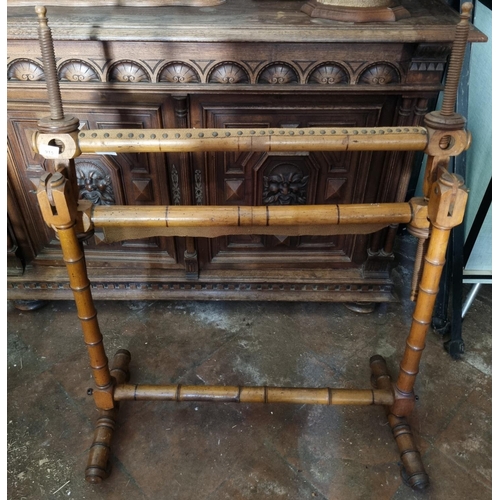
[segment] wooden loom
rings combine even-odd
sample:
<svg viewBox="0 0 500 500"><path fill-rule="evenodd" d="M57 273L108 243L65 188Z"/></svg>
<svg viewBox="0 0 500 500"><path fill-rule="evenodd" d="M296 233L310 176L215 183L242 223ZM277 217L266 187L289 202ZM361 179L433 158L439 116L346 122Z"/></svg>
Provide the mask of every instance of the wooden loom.
<svg viewBox="0 0 500 500"><path fill-rule="evenodd" d="M470 134L464 130L465 120L454 111L460 73L467 41L472 4L465 3L456 33L441 110L426 115L425 127L333 129L319 128L287 129L123 129L78 131L79 119L63 114L51 33L47 23L45 7L37 7L40 41L51 110L50 116L41 120L33 137L33 149L47 159L53 160L53 172L42 176L36 193L44 221L57 232L89 356L95 386L93 393L95 404L100 411L86 469L86 480L98 484L109 475L110 448L120 402L127 400L208 401L242 403L288 403L334 405L380 405L384 407L401 456L403 479L414 489L425 489L430 483L406 419L415 405L414 385L433 310L451 229L462 222L467 198L467 191L461 178L448 172L449 158L460 154L470 145ZM282 234L307 235L374 232L389 225L407 223L409 232L419 239L412 288L412 298L416 303L411 326L396 383L391 382L384 359L377 354L370 359L373 388L360 390L323 388L155 385L128 384L130 353L122 348L115 355L110 369L91 293L82 242L93 233L93 227L103 228L109 239L118 240L157 236L206 237L234 234ZM341 205L275 206L93 206L90 202L78 199L74 158L82 154L111 151L119 153L145 152L238 151L306 151L424 151L428 156L424 181L424 197L411 199L408 203Z"/></svg>

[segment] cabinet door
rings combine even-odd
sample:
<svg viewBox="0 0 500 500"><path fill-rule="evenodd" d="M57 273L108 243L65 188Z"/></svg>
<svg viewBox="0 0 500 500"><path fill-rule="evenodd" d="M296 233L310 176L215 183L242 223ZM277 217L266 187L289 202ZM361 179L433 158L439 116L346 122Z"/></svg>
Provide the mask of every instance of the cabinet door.
<svg viewBox="0 0 500 500"><path fill-rule="evenodd" d="M376 202L382 180L385 153L357 152L222 153L193 154L193 169L196 203L212 205L241 205L334 204ZM369 127L390 125L394 118L397 96L328 95L295 93L286 95L196 96L191 97L191 124L196 127L236 128L241 127L269 128L336 127ZM311 236L289 237L277 234L273 235L229 236L199 242L201 264L205 269L236 268L331 268L352 267L366 261L368 236L362 235Z"/></svg>
<svg viewBox="0 0 500 500"><path fill-rule="evenodd" d="M115 205L127 204L150 205L169 204L170 198L164 155L160 154L109 154L83 155L75 160L81 198L89 199L95 204ZM50 163L31 151L31 134L36 130L38 118L46 116L46 112L31 109L29 113L25 110L13 110L9 112L8 131L12 146L14 170L11 174L14 179L16 192L22 197L20 205L36 250L35 264L52 265L60 262L60 248L53 231L46 226L41 217L34 193L41 175L50 168ZM178 261L174 238L153 238L129 240L109 245L99 245L104 235L97 230L95 236L85 243L88 266L122 267L127 268L157 268L182 267ZM72 109L70 105L65 108L65 114L79 116L81 129L146 128L162 128L160 108L156 107L137 107L127 106L126 110L100 104L94 108L88 106Z"/></svg>

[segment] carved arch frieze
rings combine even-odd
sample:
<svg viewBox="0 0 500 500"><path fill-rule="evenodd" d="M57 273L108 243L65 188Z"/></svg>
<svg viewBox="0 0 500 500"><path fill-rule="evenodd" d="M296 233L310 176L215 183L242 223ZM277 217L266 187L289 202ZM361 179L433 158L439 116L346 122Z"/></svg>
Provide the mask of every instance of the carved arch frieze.
<svg viewBox="0 0 500 500"><path fill-rule="evenodd" d="M384 85L399 84L401 81L401 75L399 70L392 64L385 62L377 62L369 65L361 70L358 80L358 84L375 85Z"/></svg>
<svg viewBox="0 0 500 500"><path fill-rule="evenodd" d="M326 62L328 63L323 63L315 67L309 74L306 81L311 84L333 85L344 84L348 84L350 81L350 77L349 73L341 64L334 62Z"/></svg>
<svg viewBox="0 0 500 500"><path fill-rule="evenodd" d="M123 61L118 61L112 64L108 72L108 81L113 82L137 83L142 82L151 82L151 78L147 70L140 64L134 61L128 60L121 60Z"/></svg>
<svg viewBox="0 0 500 500"><path fill-rule="evenodd" d="M200 83L200 77L196 70L191 65L178 61L174 61L168 63L162 67L158 73L157 80L158 82L177 83L185 84L194 83Z"/></svg>
<svg viewBox="0 0 500 500"><path fill-rule="evenodd" d="M209 69L205 79L195 67L183 61L167 61L154 76L145 63L131 60L121 60L112 62L104 73L93 64L85 60L72 58L62 62L57 69L60 81L83 82L98 82L105 81L127 83L143 83L158 82L178 84L203 83L202 79L208 83L231 84L249 84L254 82L248 68L236 61L225 61L216 63ZM385 61L374 62L364 65L353 74L346 63L333 61L319 62L306 74L289 62L275 61L264 66L256 76L255 84L277 84L281 85L302 83L317 85L341 85L351 83L365 85L391 85L400 84L403 79L403 72L397 64ZM27 81L45 80L42 63L26 58L17 58L8 64L8 80ZM429 68L443 67L437 64L429 64Z"/></svg>
<svg viewBox="0 0 500 500"><path fill-rule="evenodd" d="M42 66L38 63L30 59L23 58L21 59L16 59L8 65L8 70L7 75L8 80L31 81L38 81L45 80L44 72Z"/></svg>
<svg viewBox="0 0 500 500"><path fill-rule="evenodd" d="M299 74L290 64L282 62L273 62L265 67L259 74L257 78L257 83L262 84L285 84L300 83Z"/></svg>
<svg viewBox="0 0 500 500"><path fill-rule="evenodd" d="M63 81L65 80L73 82L79 82L102 81L97 71L92 65L85 61L73 59L64 62L60 65L58 70L59 80Z"/></svg>
<svg viewBox="0 0 500 500"><path fill-rule="evenodd" d="M241 84L250 83L250 77L246 70L238 64L234 62L223 62L211 69L207 79L207 83L232 84Z"/></svg>

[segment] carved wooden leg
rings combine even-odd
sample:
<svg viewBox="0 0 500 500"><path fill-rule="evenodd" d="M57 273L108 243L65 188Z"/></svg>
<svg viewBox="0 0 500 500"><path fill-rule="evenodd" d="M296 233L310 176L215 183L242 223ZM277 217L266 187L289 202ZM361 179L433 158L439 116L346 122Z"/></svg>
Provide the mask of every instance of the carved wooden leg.
<svg viewBox="0 0 500 500"><path fill-rule="evenodd" d="M89 451L89 456L85 473L85 477L87 482L95 484L99 483L108 477L111 469L110 461L111 445L118 414L119 405L118 402L113 410L100 410L96 424L93 442ZM129 380L129 371L128 369L131 357L129 351L122 349L115 354L112 365L111 374L119 385L125 383Z"/></svg>
<svg viewBox="0 0 500 500"><path fill-rule="evenodd" d="M426 472L419 452L416 447L410 427L405 417L398 417L391 413L390 406L385 406L389 424L399 449L402 465L401 474L405 483L415 490L425 490L429 485L429 478ZM382 356L376 355L370 359L370 363L372 374L372 383L376 389L392 390L392 382L387 370L386 362Z"/></svg>
<svg viewBox="0 0 500 500"><path fill-rule="evenodd" d="M198 279L199 275L199 271L198 256L194 240L194 238L190 237L186 237L186 249L184 253L184 259L186 271L186 277L189 279Z"/></svg>

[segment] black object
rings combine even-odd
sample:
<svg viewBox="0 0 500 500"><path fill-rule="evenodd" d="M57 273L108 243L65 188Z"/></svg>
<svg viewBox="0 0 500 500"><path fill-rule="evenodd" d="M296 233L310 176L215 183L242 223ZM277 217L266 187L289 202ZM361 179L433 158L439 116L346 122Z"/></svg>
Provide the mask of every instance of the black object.
<svg viewBox="0 0 500 500"><path fill-rule="evenodd" d="M432 325L433 329L445 338L444 347L453 359L458 359L465 351L465 346L462 335L463 271L471 252L489 207L484 210L478 210L472 228L466 243L463 224L452 229L451 233L446 262L441 279L439 292L436 301ZM458 90L456 109L458 113L467 118L468 114L468 94L470 70L470 44L468 44L464 60L460 82ZM466 180L466 151L459 156L451 159L451 171L461 176ZM449 5L460 11L460 4L465 1L448 0ZM451 304L451 318L449 318L448 308ZM472 2L475 8L477 2L473 0ZM488 203L483 197L483 203Z"/></svg>

